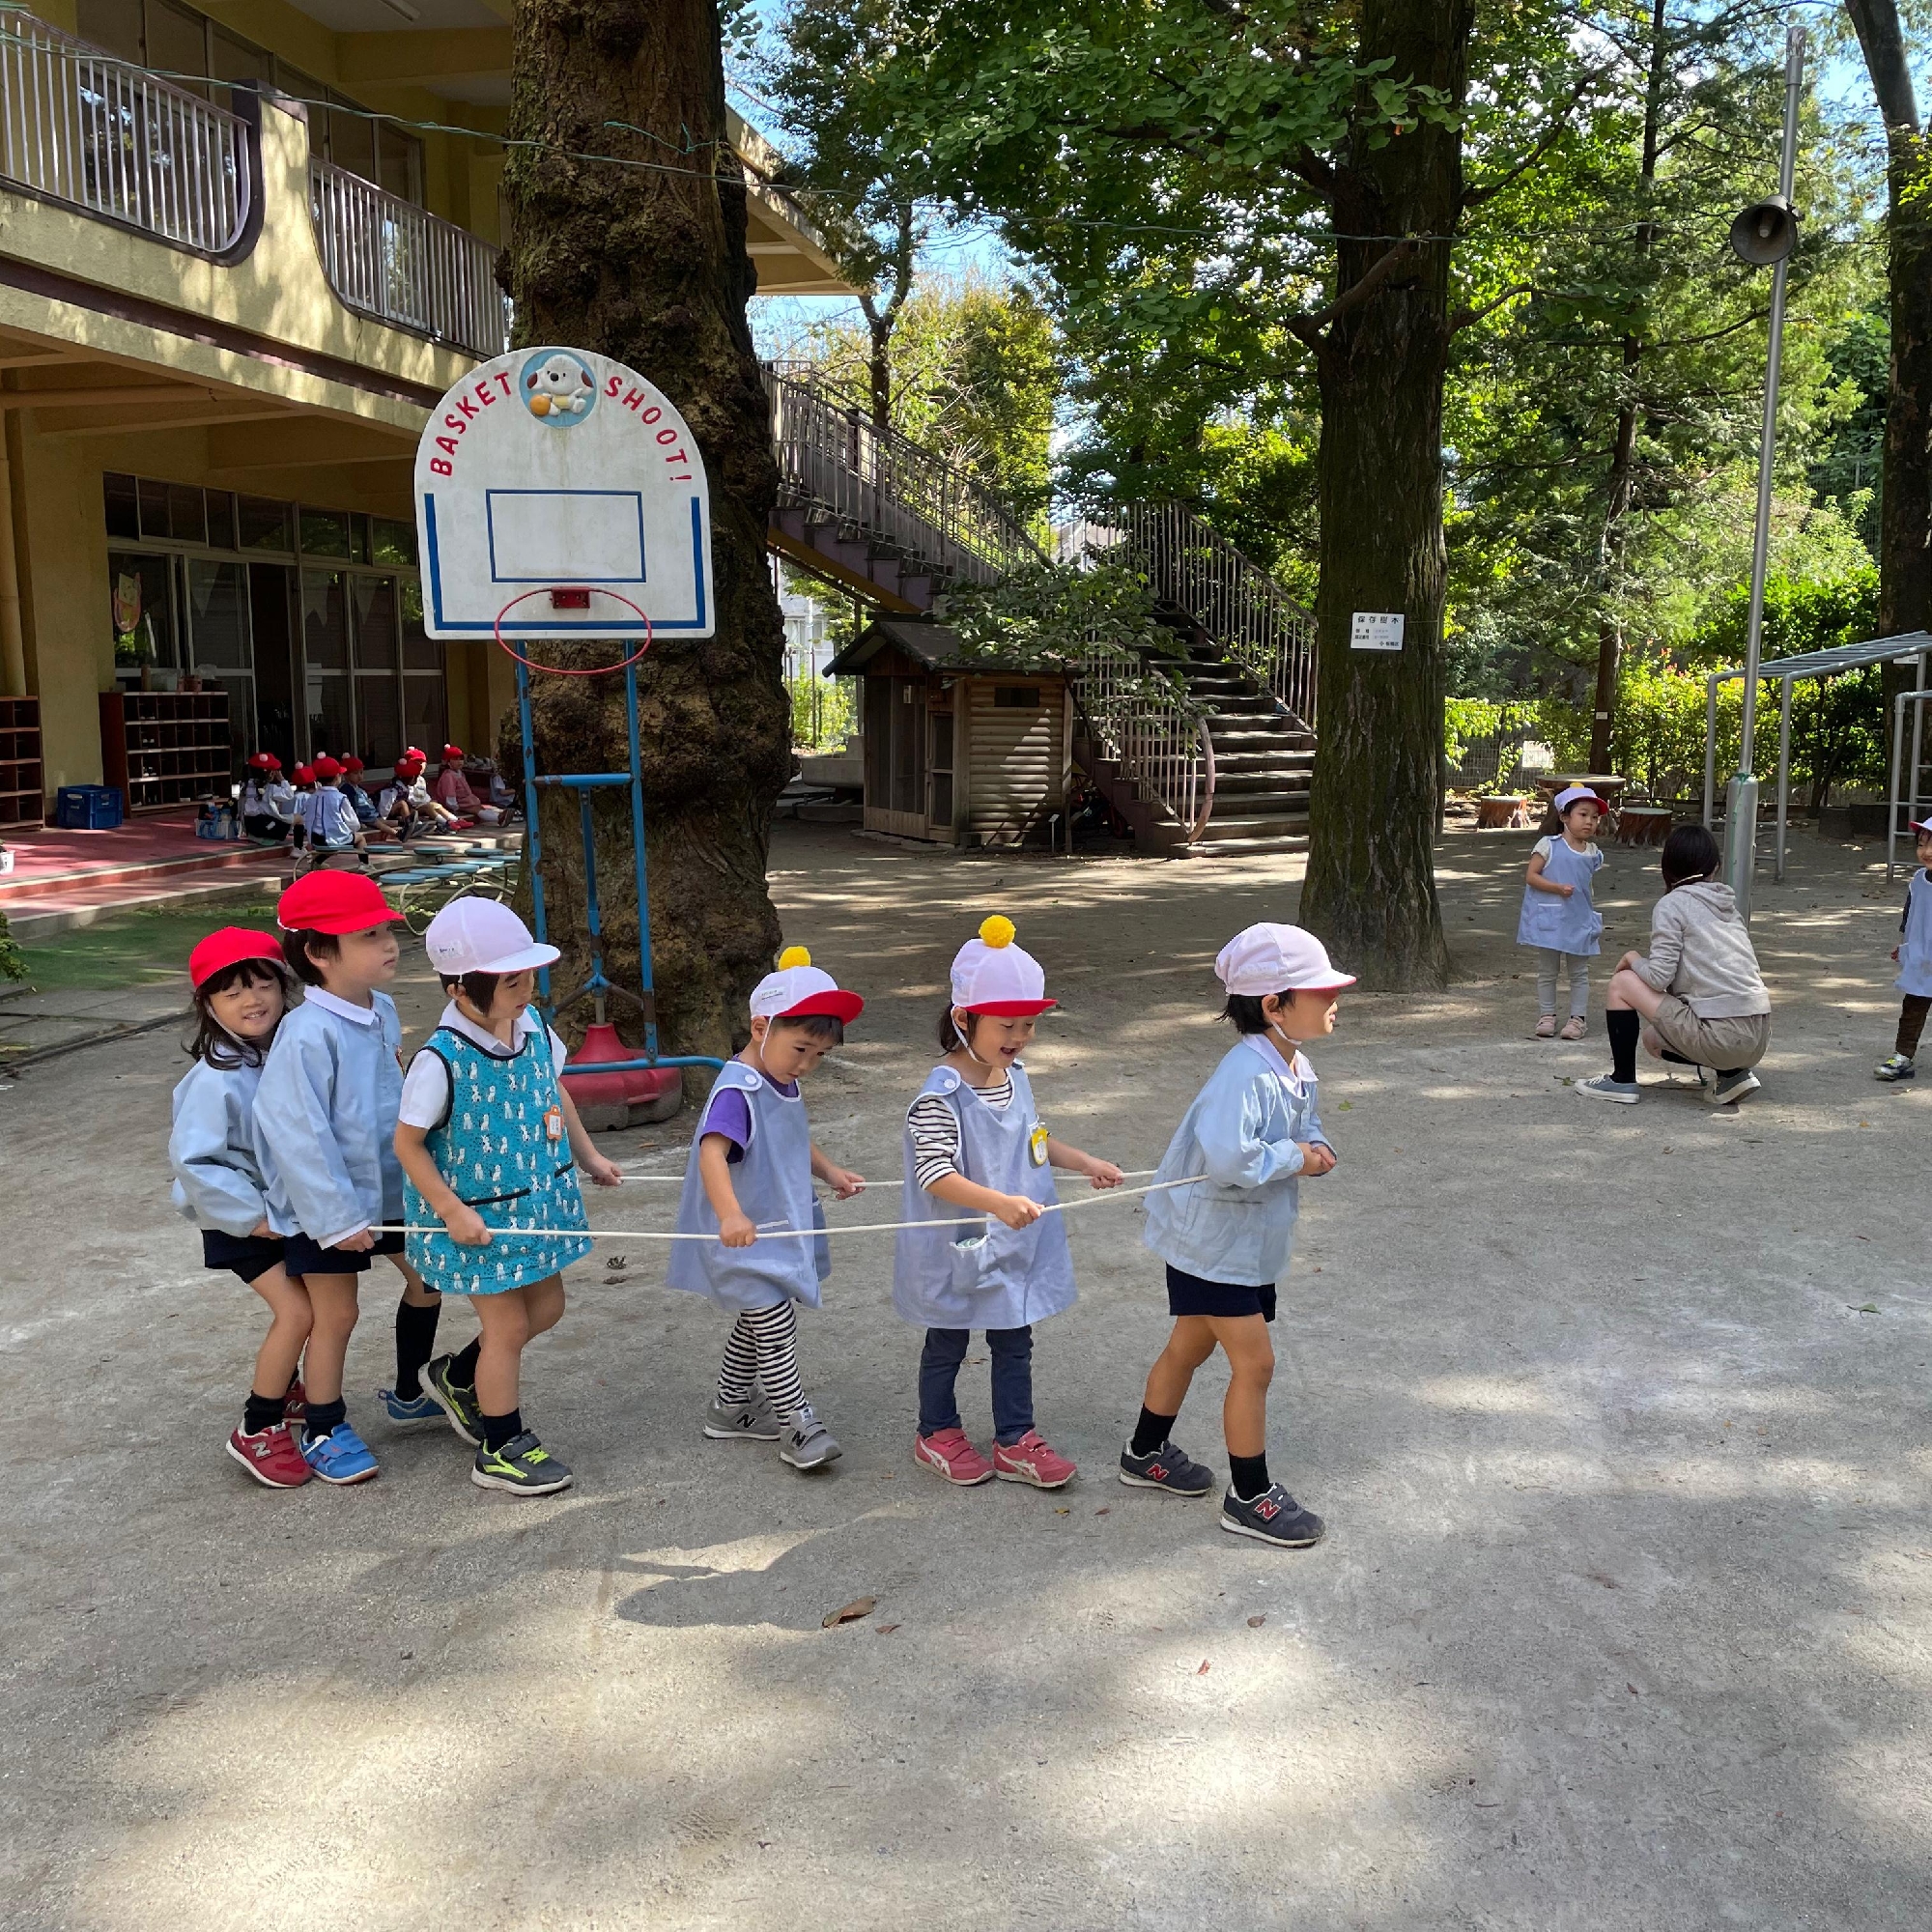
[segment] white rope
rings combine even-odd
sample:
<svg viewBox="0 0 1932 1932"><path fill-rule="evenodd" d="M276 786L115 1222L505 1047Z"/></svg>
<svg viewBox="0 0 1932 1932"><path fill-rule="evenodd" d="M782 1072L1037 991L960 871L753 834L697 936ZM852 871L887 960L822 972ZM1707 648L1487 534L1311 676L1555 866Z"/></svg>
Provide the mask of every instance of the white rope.
<svg viewBox="0 0 1932 1932"><path fill-rule="evenodd" d="M865 1223L820 1229L798 1229L776 1224L758 1226L759 1236L802 1238L925 1228L985 1227L990 1217L984 1214L953 1219L935 1219L892 1223ZM658 1231L510 1228L491 1230L493 1239L516 1236L563 1239L587 1237L595 1240L718 1241L719 1236ZM1041 1213L1062 1212L1198 1182L1209 1178L1203 1175L1138 1187L1108 1189L1075 1201L1041 1204ZM372 1234L438 1235L448 1232L441 1224L423 1226L388 1224L372 1228Z"/></svg>
<svg viewBox="0 0 1932 1932"><path fill-rule="evenodd" d="M620 1182L658 1182L666 1184L682 1184L685 1178L684 1174L624 1174L619 1177ZM1149 1170L1122 1170L1123 1179L1139 1179L1156 1174L1158 1169ZM866 1188L900 1185L896 1180L862 1181L862 1186ZM1079 1178L1069 1170L1055 1179ZM880 1166L890 1166L888 1162L880 1162Z"/></svg>

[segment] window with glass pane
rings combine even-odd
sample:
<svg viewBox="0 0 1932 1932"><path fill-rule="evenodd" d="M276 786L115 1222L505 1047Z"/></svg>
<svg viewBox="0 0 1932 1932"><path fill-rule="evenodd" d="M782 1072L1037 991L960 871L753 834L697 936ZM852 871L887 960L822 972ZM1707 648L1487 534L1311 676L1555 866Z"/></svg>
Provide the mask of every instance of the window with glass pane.
<svg viewBox="0 0 1932 1932"><path fill-rule="evenodd" d="M108 557L108 584L117 676L138 678L142 667L173 668L177 665L172 559L163 555L110 551Z"/></svg>
<svg viewBox="0 0 1932 1932"><path fill-rule="evenodd" d="M195 670L247 671L252 668L246 566L191 557L186 560L189 651Z"/></svg>
<svg viewBox="0 0 1932 1932"><path fill-rule="evenodd" d="M210 490L206 495L209 544L213 548L224 550L237 549L234 497L228 493Z"/></svg>
<svg viewBox="0 0 1932 1932"><path fill-rule="evenodd" d="M315 510L304 507L299 512L300 549L304 554L348 558L351 554L349 519L347 514Z"/></svg>
<svg viewBox="0 0 1932 1932"><path fill-rule="evenodd" d="M329 157L334 163L373 183L379 181L376 158L374 123L367 114L352 111L330 111ZM331 102L353 111L355 104L330 89L327 97Z"/></svg>
<svg viewBox="0 0 1932 1932"><path fill-rule="evenodd" d="M446 712L444 684L440 676L413 674L403 678L404 701L404 741L433 752L446 740Z"/></svg>
<svg viewBox="0 0 1932 1932"><path fill-rule="evenodd" d="M82 40L138 65L143 59L142 0L78 0L75 29Z"/></svg>
<svg viewBox="0 0 1932 1932"><path fill-rule="evenodd" d="M400 596L404 668L409 672L435 672L440 678L444 667L443 649L440 640L427 637L424 630L420 581L412 578L403 580L400 586Z"/></svg>
<svg viewBox="0 0 1932 1932"><path fill-rule="evenodd" d="M371 527L372 560L379 565L397 565L413 568L417 561L416 533L413 526L388 519L373 518Z"/></svg>
<svg viewBox="0 0 1932 1932"><path fill-rule="evenodd" d="M270 56L224 29L216 26L212 36L211 71L215 78L232 82L250 81L260 86L268 84L272 79L272 61ZM232 96L225 96L222 104L232 104Z"/></svg>
<svg viewBox="0 0 1932 1932"><path fill-rule="evenodd" d="M134 539L139 537L139 525L137 484L133 476L108 473L103 478L106 533L111 538Z"/></svg>
<svg viewBox="0 0 1932 1932"><path fill-rule="evenodd" d="M338 753L355 749L355 729L352 680L348 675L319 672L311 668L306 681L309 758L326 753Z"/></svg>
<svg viewBox="0 0 1932 1932"><path fill-rule="evenodd" d="M401 682L396 676L358 675L355 678L358 734L355 748L368 765L377 769L392 765L403 750Z"/></svg>
<svg viewBox="0 0 1932 1932"><path fill-rule="evenodd" d="M241 759L244 759L257 748L257 740L253 678L242 674L224 674L207 687L224 692L227 696L231 745Z"/></svg>
<svg viewBox="0 0 1932 1932"><path fill-rule="evenodd" d="M421 142L391 123L380 121L375 127L379 181L384 188L403 199L421 204L420 167Z"/></svg>
<svg viewBox="0 0 1932 1932"><path fill-rule="evenodd" d="M169 78L174 85L207 97L210 90L185 76L202 76L208 72L207 21L203 15L174 5L168 0L147 0L146 36L146 63Z"/></svg>
<svg viewBox="0 0 1932 1932"><path fill-rule="evenodd" d="M287 554L293 550L293 505L243 496L238 499L240 548Z"/></svg>
<svg viewBox="0 0 1932 1932"><path fill-rule="evenodd" d="M140 535L149 538L167 538L172 534L169 516L169 492L166 483L148 479L140 479L137 485Z"/></svg>
<svg viewBox="0 0 1932 1932"><path fill-rule="evenodd" d="M166 486L168 497L168 517L171 534L176 541L205 544L207 540L204 493L198 486L170 484Z"/></svg>
<svg viewBox="0 0 1932 1932"><path fill-rule="evenodd" d="M347 671L350 665L346 573L305 570L300 573L301 638L304 660L310 672L321 670Z"/></svg>

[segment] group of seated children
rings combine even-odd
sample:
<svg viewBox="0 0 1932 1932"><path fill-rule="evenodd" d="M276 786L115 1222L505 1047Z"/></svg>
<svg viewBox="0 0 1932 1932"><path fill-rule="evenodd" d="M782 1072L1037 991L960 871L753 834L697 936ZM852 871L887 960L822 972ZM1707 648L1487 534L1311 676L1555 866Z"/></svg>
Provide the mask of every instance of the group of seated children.
<svg viewBox="0 0 1932 1932"><path fill-rule="evenodd" d="M467 763L463 748L446 744L434 786L425 781L426 753L411 747L396 760L391 777L373 789L363 782L364 762L351 753L338 759L326 753L294 768L292 783L275 753L262 751L249 757L240 812L246 835L265 845L288 841L319 858L332 852L362 852L369 832L403 842L420 834L462 830L477 824L503 825L514 815L514 797L491 759Z"/></svg>

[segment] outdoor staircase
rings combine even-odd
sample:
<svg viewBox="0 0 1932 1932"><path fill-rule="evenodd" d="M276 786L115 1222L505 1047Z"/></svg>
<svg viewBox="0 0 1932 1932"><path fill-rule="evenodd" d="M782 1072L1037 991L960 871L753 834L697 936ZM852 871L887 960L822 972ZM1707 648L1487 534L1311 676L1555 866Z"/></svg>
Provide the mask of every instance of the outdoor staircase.
<svg viewBox="0 0 1932 1932"><path fill-rule="evenodd" d="M1206 721L1214 755L1214 788L1201 835L1187 848L1203 856L1307 850L1310 791L1316 742L1314 733L1281 707L1248 671L1223 655L1211 639L1195 643L1179 672L1191 697L1209 708Z"/></svg>

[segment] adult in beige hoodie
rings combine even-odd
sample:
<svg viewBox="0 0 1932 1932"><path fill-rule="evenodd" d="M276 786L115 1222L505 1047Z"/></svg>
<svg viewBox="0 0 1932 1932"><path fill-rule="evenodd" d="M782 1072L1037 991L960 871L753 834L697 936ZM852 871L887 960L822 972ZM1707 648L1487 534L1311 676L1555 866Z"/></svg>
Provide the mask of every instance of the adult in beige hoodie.
<svg viewBox="0 0 1932 1932"><path fill-rule="evenodd" d="M1640 1031L1650 1053L1713 1070L1714 1082L1702 1091L1715 1105L1740 1099L1761 1084L1751 1070L1768 1051L1771 1036L1771 1002L1730 888L1716 880L1719 852L1714 836L1699 824L1673 829L1661 855L1665 893L1653 910L1650 954L1628 952L1619 962L1606 995L1606 1025L1614 1060L1611 1073L1577 1085L1587 1096L1630 1103L1639 1098L1634 1061Z"/></svg>

